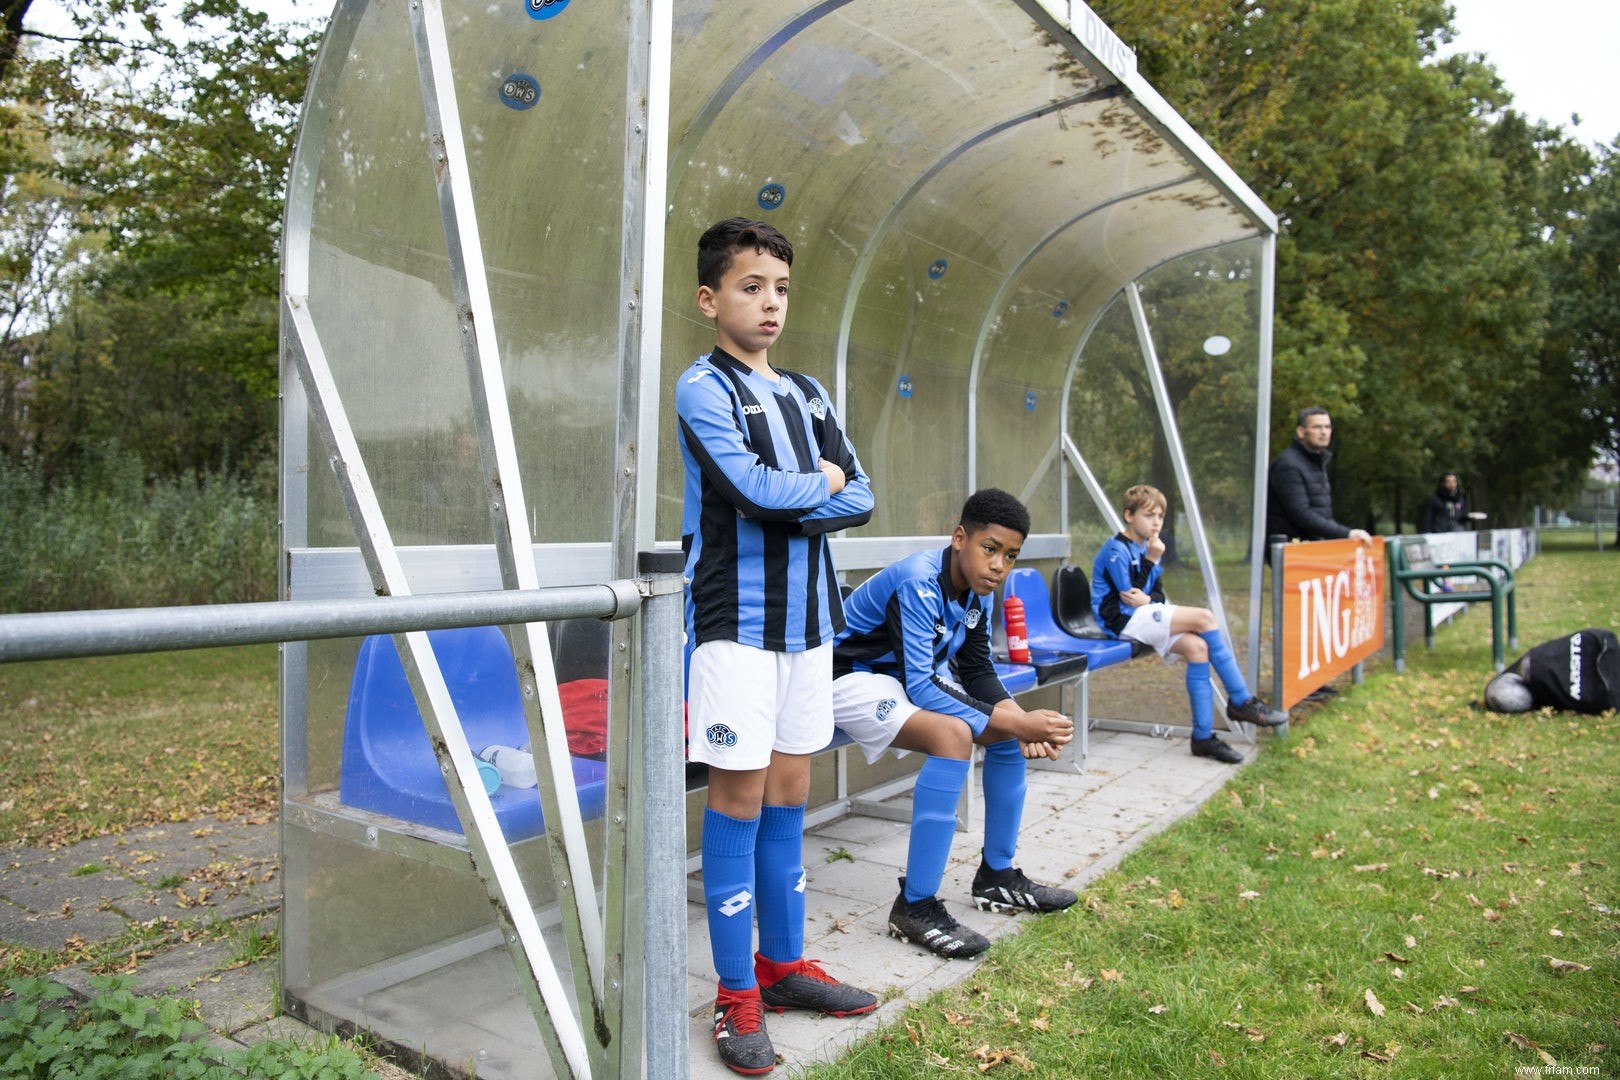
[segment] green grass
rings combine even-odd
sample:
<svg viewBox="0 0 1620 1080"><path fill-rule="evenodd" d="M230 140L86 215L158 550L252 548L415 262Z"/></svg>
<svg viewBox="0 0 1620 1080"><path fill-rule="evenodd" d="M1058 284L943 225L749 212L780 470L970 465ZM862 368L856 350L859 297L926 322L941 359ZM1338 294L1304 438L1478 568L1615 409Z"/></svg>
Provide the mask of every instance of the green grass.
<svg viewBox="0 0 1620 1080"><path fill-rule="evenodd" d="M1620 840L1616 836L1620 728L1615 718L1544 713L1504 718L1476 705L1490 669L1489 620L1470 614L1441 631L1435 652L1411 651L1405 676L1376 663L1364 684L1295 724L1197 813L1152 840L1083 892L1081 904L997 945L970 981L916 1005L832 1066L809 1070L819 1080L949 1074L1069 1077L1512 1077L1517 1075L1620 1075ZM1522 646L1590 625L1620 628L1620 554L1565 549L1562 541L1519 576Z"/></svg>
<svg viewBox="0 0 1620 1080"><path fill-rule="evenodd" d="M971 981L922 1003L814 1077L911 1077L923 1071L998 1076L1512 1077L1518 1068L1593 1067L1620 1078L1620 843L1615 834L1620 733L1614 715L1497 717L1475 706L1490 666L1489 621L1474 611L1442 630L1434 653L1412 648L1403 677L1374 662L1365 684L1298 722L1194 816L1161 834L1084 892L1081 906L997 945ZM53 844L143 824L213 815L273 816L276 810L275 649L263 647L0 666L0 835ZM1596 553L1590 536L1554 536L1519 578L1523 645L1588 625L1620 627L1620 552ZM91 954L13 949L0 966L9 976L79 962L117 971L137 952L185 928L173 923L142 929ZM247 932L236 941L242 956L265 956L275 938ZM1559 973L1551 958L1588 967Z"/></svg>
<svg viewBox="0 0 1620 1080"><path fill-rule="evenodd" d="M0 837L51 846L144 825L214 816L272 819L277 812L279 725L276 703L276 649L275 645L0 665Z"/></svg>

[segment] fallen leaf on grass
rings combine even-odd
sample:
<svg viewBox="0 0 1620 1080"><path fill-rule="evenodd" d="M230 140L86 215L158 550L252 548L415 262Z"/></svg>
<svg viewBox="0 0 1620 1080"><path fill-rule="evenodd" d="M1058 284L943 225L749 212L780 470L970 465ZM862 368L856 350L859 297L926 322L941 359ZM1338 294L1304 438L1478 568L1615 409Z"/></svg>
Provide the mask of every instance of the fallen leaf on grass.
<svg viewBox="0 0 1620 1080"><path fill-rule="evenodd" d="M1425 1011L1424 1009L1409 1001L1404 1003L1404 1008L1408 1011L1416 1015L1423 1015Z"/></svg>
<svg viewBox="0 0 1620 1080"><path fill-rule="evenodd" d="M1211 1063L1217 1067L1224 1067L1226 1063L1222 1055L1216 1050L1210 1048L1209 1053Z"/></svg>
<svg viewBox="0 0 1620 1080"><path fill-rule="evenodd" d="M947 1024L953 1026L961 1026L966 1027L973 1026L975 1022L972 1017L948 1011L945 1011L943 1016Z"/></svg>
<svg viewBox="0 0 1620 1080"><path fill-rule="evenodd" d="M1116 981L1122 981L1123 977L1122 973L1115 969L1103 969L1099 972L1099 976L1105 981L1113 982Z"/></svg>
<svg viewBox="0 0 1620 1080"><path fill-rule="evenodd" d="M1458 999L1446 996L1441 996L1435 1000L1432 1006L1434 1009L1457 1007L1459 1003Z"/></svg>
<svg viewBox="0 0 1620 1080"><path fill-rule="evenodd" d="M1554 927L1549 929L1549 936L1560 938L1565 936L1563 932L1557 927Z"/></svg>
<svg viewBox="0 0 1620 1080"><path fill-rule="evenodd" d="M1239 894L1239 898L1245 900L1249 900L1258 899L1262 895L1253 890L1245 890Z"/></svg>
<svg viewBox="0 0 1620 1080"><path fill-rule="evenodd" d="M1347 1045L1348 1041L1348 1036L1346 1032L1341 1031L1322 1040L1325 1046L1331 1046L1341 1048Z"/></svg>
<svg viewBox="0 0 1620 1080"><path fill-rule="evenodd" d="M1367 1008L1374 1016L1381 1017L1385 1016L1386 1010L1371 988L1365 991L1364 1002Z"/></svg>
<svg viewBox="0 0 1620 1080"><path fill-rule="evenodd" d="M1501 920L1503 916L1500 912L1494 909L1487 909L1482 914L1485 921L1490 922L1495 922Z"/></svg>
<svg viewBox="0 0 1620 1080"><path fill-rule="evenodd" d="M1147 1010L1150 1014L1158 1015L1167 1011L1167 1006L1160 1004L1156 1004Z"/></svg>
<svg viewBox="0 0 1620 1080"><path fill-rule="evenodd" d="M919 1046L922 1038L926 1033L926 1027L920 1021L915 1024L909 1019L904 1022L904 1028L908 1038L913 1046Z"/></svg>
<svg viewBox="0 0 1620 1080"><path fill-rule="evenodd" d="M1526 1037L1518 1033L1511 1031L1505 1031L1505 1035L1518 1049L1538 1049L1538 1044Z"/></svg>
<svg viewBox="0 0 1620 1080"><path fill-rule="evenodd" d="M1383 955L1383 959L1392 962L1399 964L1405 964L1410 962L1408 958L1395 953L1391 951L1386 951Z"/></svg>
<svg viewBox="0 0 1620 1080"><path fill-rule="evenodd" d="M1002 1064L1015 1064L1027 1071L1034 1070L1034 1063L1015 1051L1003 1049L991 1050L987 1043L970 1053L979 1063L977 1067L980 1072L986 1072L993 1068Z"/></svg>
<svg viewBox="0 0 1620 1080"><path fill-rule="evenodd" d="M1354 872L1382 872L1389 869L1389 863L1375 863L1373 864L1361 864L1353 866Z"/></svg>
<svg viewBox="0 0 1620 1080"><path fill-rule="evenodd" d="M1402 1048L1397 1044L1392 1043L1387 1045L1381 1050L1363 1050L1361 1057L1381 1063L1388 1063L1392 1061Z"/></svg>
<svg viewBox="0 0 1620 1080"><path fill-rule="evenodd" d="M1583 972L1591 970L1590 966L1571 961L1563 960L1548 956L1547 958L1553 971L1561 974L1567 972Z"/></svg>

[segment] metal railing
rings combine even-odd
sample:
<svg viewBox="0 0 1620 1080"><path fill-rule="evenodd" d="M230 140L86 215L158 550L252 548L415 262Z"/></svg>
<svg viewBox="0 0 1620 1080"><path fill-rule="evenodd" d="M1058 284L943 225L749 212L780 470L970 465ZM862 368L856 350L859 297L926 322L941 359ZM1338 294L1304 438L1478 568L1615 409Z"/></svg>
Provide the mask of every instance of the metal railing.
<svg viewBox="0 0 1620 1080"><path fill-rule="evenodd" d="M686 1076L688 1036L684 1006L686 975L685 851L684 820L680 814L646 812L646 808L679 806L685 798L681 717L681 625L684 617L679 553L643 553L638 578L552 588L333 600L0 615L0 663L6 663L311 640L491 625L512 626L576 618L616 620L639 616L639 738L643 779L629 812L609 828L641 828L642 878L637 889L644 914L645 948L625 959L625 981L642 981L650 1008L611 1036L641 1034L637 1048L624 1047L604 1069L607 1074L640 1075L640 1062L655 1063L661 1075ZM582 1046L553 1054L561 1075L590 1076L593 1070ZM451 792L465 801L471 792L461 762L443 760L448 751L436 745ZM484 861L473 858L473 868L492 895L522 899L522 889L494 879ZM551 967L545 957L532 955L527 934L508 935L515 956L535 973ZM580 1037L578 1019L553 1014L535 1017L554 1036L571 1028ZM505 847L499 829L481 830L486 838Z"/></svg>

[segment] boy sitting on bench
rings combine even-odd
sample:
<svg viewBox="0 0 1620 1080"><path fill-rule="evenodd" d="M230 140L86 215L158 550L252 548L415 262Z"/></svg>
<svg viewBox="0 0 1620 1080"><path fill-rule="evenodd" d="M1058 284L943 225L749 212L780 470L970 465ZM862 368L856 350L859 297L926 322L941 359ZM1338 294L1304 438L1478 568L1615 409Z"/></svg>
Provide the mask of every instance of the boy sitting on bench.
<svg viewBox="0 0 1620 1080"><path fill-rule="evenodd" d="M1053 757L1073 736L1073 721L1052 709L1026 711L1016 704L997 678L990 652L991 596L1014 566L1030 527L1027 509L1007 492L988 488L968 498L947 548L916 553L887 567L855 589L845 603L846 629L835 638L833 699L835 724L859 744L870 763L892 749L898 757L913 749L929 755L915 782L907 867L889 918L890 933L948 958L975 956L990 946L987 938L958 924L937 897L956 827L955 812L976 743L986 747L982 782L985 804L982 860L971 889L975 905L989 911L1054 911L1069 907L1078 899L1072 891L1035 884L1012 864L1026 792L1026 757Z"/></svg>
<svg viewBox="0 0 1620 1080"><path fill-rule="evenodd" d="M1160 536L1168 503L1161 490L1149 485L1135 485L1125 492L1122 510L1126 529L1105 543L1095 559L1092 578L1092 607L1098 622L1111 636L1149 645L1167 660L1172 652L1187 660L1186 685L1191 707L1191 753L1225 763L1241 763L1243 755L1213 733L1212 664L1228 694L1228 720L1268 727L1286 724L1286 714L1271 711L1249 692L1233 655L1210 609L1167 604L1161 583L1164 543Z"/></svg>

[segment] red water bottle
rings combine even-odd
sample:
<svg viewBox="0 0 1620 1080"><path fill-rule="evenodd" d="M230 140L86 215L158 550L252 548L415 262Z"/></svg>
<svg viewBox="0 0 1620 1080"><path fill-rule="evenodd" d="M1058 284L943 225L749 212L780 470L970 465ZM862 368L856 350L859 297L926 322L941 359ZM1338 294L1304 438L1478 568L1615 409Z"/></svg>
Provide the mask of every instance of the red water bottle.
<svg viewBox="0 0 1620 1080"><path fill-rule="evenodd" d="M1002 602L1008 647L1009 660L1015 663L1029 663L1030 657L1023 601L1015 596L1009 596Z"/></svg>

